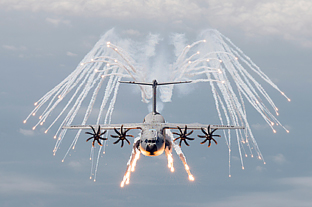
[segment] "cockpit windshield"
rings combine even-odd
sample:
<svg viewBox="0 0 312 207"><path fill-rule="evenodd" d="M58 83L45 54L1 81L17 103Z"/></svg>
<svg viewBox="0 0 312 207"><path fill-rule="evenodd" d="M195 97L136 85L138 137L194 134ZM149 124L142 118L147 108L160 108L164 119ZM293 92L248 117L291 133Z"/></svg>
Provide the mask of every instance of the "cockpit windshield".
<svg viewBox="0 0 312 207"><path fill-rule="evenodd" d="M153 129L149 129L149 138L144 141L146 143L156 143L157 141L157 130Z"/></svg>

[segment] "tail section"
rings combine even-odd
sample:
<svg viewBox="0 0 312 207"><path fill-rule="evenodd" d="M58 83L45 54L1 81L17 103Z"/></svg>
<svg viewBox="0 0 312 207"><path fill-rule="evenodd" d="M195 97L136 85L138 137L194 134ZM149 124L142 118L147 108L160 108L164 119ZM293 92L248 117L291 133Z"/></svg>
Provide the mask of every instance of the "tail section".
<svg viewBox="0 0 312 207"><path fill-rule="evenodd" d="M158 84L159 86L164 85L178 84L185 83L190 83L193 81L186 81L172 82L168 82L158 83L157 80L153 80L153 82L152 83L142 82L126 81L120 81L120 83L134 84L141 85L147 85L152 86L153 90L153 113L156 114L157 114L156 107L156 91Z"/></svg>

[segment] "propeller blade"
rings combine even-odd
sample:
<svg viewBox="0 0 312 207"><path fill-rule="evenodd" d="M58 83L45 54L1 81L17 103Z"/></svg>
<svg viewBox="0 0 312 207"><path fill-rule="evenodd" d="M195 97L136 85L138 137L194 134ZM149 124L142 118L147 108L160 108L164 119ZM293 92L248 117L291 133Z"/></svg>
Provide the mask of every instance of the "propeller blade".
<svg viewBox="0 0 312 207"><path fill-rule="evenodd" d="M194 140L194 138L185 137L185 139L190 140Z"/></svg>
<svg viewBox="0 0 312 207"><path fill-rule="evenodd" d="M186 124L183 131L178 125L177 128L178 129L180 133L174 132L172 133L179 136L180 137L178 137L173 140L174 142L179 139L180 139L179 144L180 148L181 147L182 141L188 146L189 146L188 142L185 140L194 140L194 138L187 137L193 133L193 130L188 133L187 132L187 126Z"/></svg>
<svg viewBox="0 0 312 207"><path fill-rule="evenodd" d="M98 139L104 140L108 140L108 138L100 138Z"/></svg>
<svg viewBox="0 0 312 207"><path fill-rule="evenodd" d="M181 138L182 137L177 137L179 138L176 138L172 141L175 141Z"/></svg>
<svg viewBox="0 0 312 207"><path fill-rule="evenodd" d="M188 136L192 134L193 133L193 129L192 131L185 135L186 136Z"/></svg>
<svg viewBox="0 0 312 207"><path fill-rule="evenodd" d="M219 135L213 135L213 134L217 129L218 128L211 130L211 129L210 125L209 124L207 128L207 132L203 129L205 128L201 128L201 130L204 134L204 136L202 135L198 135L198 137L203 138L205 138L205 140L199 144L203 144L207 141L209 141L208 143L208 147L212 146L211 145L211 141L212 139L215 143L216 145L217 143L217 141L212 137L222 137Z"/></svg>
<svg viewBox="0 0 312 207"><path fill-rule="evenodd" d="M101 146L103 146L99 140L97 140L98 144Z"/></svg>
<svg viewBox="0 0 312 207"><path fill-rule="evenodd" d="M99 136L100 132L100 126L99 124L97 133Z"/></svg>
<svg viewBox="0 0 312 207"><path fill-rule="evenodd" d="M94 130L93 126L90 125L91 129L93 130L94 134L96 134L95 129Z"/></svg>
<svg viewBox="0 0 312 207"><path fill-rule="evenodd" d="M130 141L127 139L125 139L129 145L130 145Z"/></svg>
<svg viewBox="0 0 312 207"><path fill-rule="evenodd" d="M217 146L217 141L216 140L212 138L212 139L215 143Z"/></svg>
<svg viewBox="0 0 312 207"><path fill-rule="evenodd" d="M123 126L122 124L120 130L121 134L124 134L123 130Z"/></svg>
<svg viewBox="0 0 312 207"><path fill-rule="evenodd" d="M203 144L206 143L207 139L204 140L204 141L199 144Z"/></svg>
<svg viewBox="0 0 312 207"><path fill-rule="evenodd" d="M114 127L114 131L120 136L121 136L120 132L115 128Z"/></svg>
<svg viewBox="0 0 312 207"><path fill-rule="evenodd" d="M118 140L113 143L116 144L120 141L121 141L121 147L125 146L124 145L124 141L126 141L129 145L131 144L129 140L125 137L134 137L133 135L129 135L125 134L131 129L128 129L124 130L123 125L121 125L120 130L119 132L115 127L114 130L115 131L117 135L111 135L111 137L116 138L118 138Z"/></svg>
<svg viewBox="0 0 312 207"><path fill-rule="evenodd" d="M106 129L102 134L101 131L100 125L98 126L97 133L94 128L94 127L90 125L91 128L94 133L89 132L85 132L85 134L88 134L93 136L89 138L85 141L87 142L92 139L93 139L92 146L93 148L94 146L95 141L97 141L97 143L101 146L103 146L101 142L99 141L102 140L107 140L107 138L102 138L101 136L105 134L106 133Z"/></svg>
<svg viewBox="0 0 312 207"><path fill-rule="evenodd" d="M113 144L117 144L120 140L119 138L118 140L113 143Z"/></svg>
<svg viewBox="0 0 312 207"><path fill-rule="evenodd" d="M104 132L99 135L100 136L104 135L107 131L105 130Z"/></svg>
<svg viewBox="0 0 312 207"><path fill-rule="evenodd" d="M178 128L181 134L183 133L180 127L178 125L177 129Z"/></svg>
<svg viewBox="0 0 312 207"><path fill-rule="evenodd" d="M91 137L87 139L86 142L87 142L93 138L94 137Z"/></svg>
<svg viewBox="0 0 312 207"><path fill-rule="evenodd" d="M180 139L179 145L181 148L182 139Z"/></svg>
<svg viewBox="0 0 312 207"><path fill-rule="evenodd" d="M204 128L201 128L202 132L206 135L208 135L206 131L205 132Z"/></svg>

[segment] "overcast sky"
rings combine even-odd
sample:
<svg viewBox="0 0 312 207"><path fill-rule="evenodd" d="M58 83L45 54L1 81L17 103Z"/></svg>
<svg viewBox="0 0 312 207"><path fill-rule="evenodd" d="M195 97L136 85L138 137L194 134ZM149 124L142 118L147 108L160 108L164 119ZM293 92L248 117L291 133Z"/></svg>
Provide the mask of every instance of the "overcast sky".
<svg viewBox="0 0 312 207"><path fill-rule="evenodd" d="M308 0L273 0L267 1L245 0L228 1L222 0L165 1L157 0L144 1L104 0L76 1L52 0L0 0L0 55L1 71L0 82L1 118L0 133L1 137L0 154L0 205L6 207L23 206L27 207L38 206L147 206L285 206L312 206L312 179L311 125L312 51L312 2ZM109 142L106 155L101 159L97 182L89 181L90 163L89 159L90 145L86 144L83 137L79 141L77 149L64 163L60 162L72 138L69 134L55 157L51 154L55 143L50 134L43 134L44 129L31 130L32 125L22 123L33 108L33 103L72 72L101 36L114 26L122 37L140 40L150 33L158 34L166 39L172 32L185 33L190 43L197 40L196 36L202 29L215 28L229 38L239 47L292 99L290 103L271 87L264 86L280 110L279 120L290 129L289 135L282 130L274 134L255 110L249 107L249 121L252 126L253 132L267 164L263 165L259 160L249 158L245 159L245 170L241 170L240 162L236 159L237 152L233 153L232 166L232 177L228 178L228 157L227 146L223 140L208 149L197 142L192 143L190 147L183 149L196 180L190 183L178 157L174 155L176 172L172 173L168 170L165 156L153 158L142 156L138 162L136 171L132 175L130 185L122 189L119 187L131 150L129 146L121 148ZM209 97L203 96L198 86L192 93L182 96L174 93L171 103L166 103L162 113L168 122L207 122L207 115L211 124L219 122L213 103L207 108ZM140 122L148 112L146 104L142 103L139 94L128 88L120 89L113 118L115 123L126 122Z"/></svg>

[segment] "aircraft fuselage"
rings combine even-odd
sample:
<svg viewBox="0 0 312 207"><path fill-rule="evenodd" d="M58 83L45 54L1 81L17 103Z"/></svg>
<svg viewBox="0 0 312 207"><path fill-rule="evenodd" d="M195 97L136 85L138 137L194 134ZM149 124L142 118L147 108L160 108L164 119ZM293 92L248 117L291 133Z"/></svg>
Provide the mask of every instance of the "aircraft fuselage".
<svg viewBox="0 0 312 207"><path fill-rule="evenodd" d="M165 121L162 115L161 114L152 112L147 115L144 119L144 123L148 124L149 125L141 129L141 136L139 146L139 148L142 154L146 156L158 156L162 154L165 148L165 131L166 130L161 127L160 123L165 123Z"/></svg>

